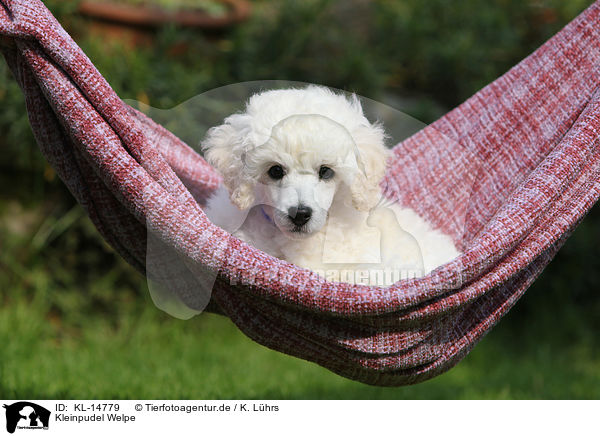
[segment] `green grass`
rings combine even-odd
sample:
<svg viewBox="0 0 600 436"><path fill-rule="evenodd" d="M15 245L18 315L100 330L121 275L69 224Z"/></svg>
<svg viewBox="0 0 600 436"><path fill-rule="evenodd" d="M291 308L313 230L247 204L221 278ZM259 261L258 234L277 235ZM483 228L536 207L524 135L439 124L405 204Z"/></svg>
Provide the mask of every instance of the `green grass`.
<svg viewBox="0 0 600 436"><path fill-rule="evenodd" d="M578 303L577 280L586 280L592 265L574 248L599 235L593 219L588 219L581 227L542 277L517 305L465 359L449 372L419 385L395 388L377 388L344 379L316 365L269 350L249 340L228 319L206 313L189 321L175 320L156 309L143 288L135 299L122 293L112 294L113 302L103 310L87 309L84 303L59 303L73 293L92 300L98 290L61 289L47 269L35 267L27 276L26 290L16 287L3 293L0 308L0 341L3 345L0 361L0 398L119 399L131 398L274 399L511 399L600 398L600 361L596 299L583 298L587 303ZM558 279L570 275L571 290Z"/></svg>
<svg viewBox="0 0 600 436"><path fill-rule="evenodd" d="M522 350L515 350L502 325L484 339L464 361L444 375L419 385L396 388L377 388L344 379L314 364L280 354L257 345L242 335L227 319L214 315L204 315L193 321L179 321L161 316L148 300L140 311L124 312L117 329L100 318L91 320L81 331L66 333L45 318L42 304L20 301L0 309L0 339L3 343L0 398L51 398L72 399L91 398L116 399L139 398L193 398L216 399L253 398L286 399L505 399L528 398L599 398L600 358L585 339L566 342L550 341L531 332L517 339Z"/></svg>

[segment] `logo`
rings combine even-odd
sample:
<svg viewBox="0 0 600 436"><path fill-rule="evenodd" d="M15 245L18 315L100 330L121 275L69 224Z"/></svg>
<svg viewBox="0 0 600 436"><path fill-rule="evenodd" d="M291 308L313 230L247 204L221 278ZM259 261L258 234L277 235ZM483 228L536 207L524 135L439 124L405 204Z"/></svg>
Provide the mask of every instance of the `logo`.
<svg viewBox="0 0 600 436"><path fill-rule="evenodd" d="M6 428L9 433L14 433L16 429L48 429L50 415L50 411L34 403L22 401L14 403L11 405L2 405L6 410Z"/></svg>

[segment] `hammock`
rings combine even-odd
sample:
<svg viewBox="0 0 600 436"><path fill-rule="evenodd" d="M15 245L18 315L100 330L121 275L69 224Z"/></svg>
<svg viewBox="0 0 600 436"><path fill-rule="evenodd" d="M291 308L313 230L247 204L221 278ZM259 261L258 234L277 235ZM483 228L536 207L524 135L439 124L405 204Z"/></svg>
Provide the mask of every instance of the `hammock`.
<svg viewBox="0 0 600 436"><path fill-rule="evenodd" d="M199 205L221 183L218 174L197 154L168 131L121 101L88 59L39 0L0 0L0 32L4 57L24 92L31 125L42 153L86 211L102 236L132 265L145 274L148 239L176 255L178 262L171 266L173 287L182 299L192 304L202 286L200 276L207 270L218 271L208 309L226 315L250 338L273 349L317 363L343 376L374 385L400 385L420 382L446 371L462 359L492 326L511 308L556 253L600 195L600 154L597 141L600 124L600 101L597 87L600 81L600 2L594 4L526 59L433 124L397 145L384 183L386 196L410 207L455 239L464 254L425 277L403 280L388 288L325 281L316 274L262 253L210 223ZM473 183L468 198L458 194L467 180Z"/></svg>

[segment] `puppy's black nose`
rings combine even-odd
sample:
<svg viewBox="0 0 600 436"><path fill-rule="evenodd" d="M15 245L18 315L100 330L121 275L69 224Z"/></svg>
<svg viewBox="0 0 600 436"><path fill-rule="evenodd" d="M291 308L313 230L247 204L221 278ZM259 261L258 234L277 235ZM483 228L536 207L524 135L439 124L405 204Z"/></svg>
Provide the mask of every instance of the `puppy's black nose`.
<svg viewBox="0 0 600 436"><path fill-rule="evenodd" d="M288 214L290 219L295 225L299 227L305 224L310 220L312 213L312 208L308 207L302 205L298 207L292 207L288 210Z"/></svg>

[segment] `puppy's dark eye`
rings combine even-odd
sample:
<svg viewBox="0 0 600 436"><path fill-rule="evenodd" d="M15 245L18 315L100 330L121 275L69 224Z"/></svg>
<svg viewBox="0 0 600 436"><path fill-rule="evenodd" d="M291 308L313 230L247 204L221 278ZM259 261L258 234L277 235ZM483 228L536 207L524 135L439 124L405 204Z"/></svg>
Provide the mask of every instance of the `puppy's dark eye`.
<svg viewBox="0 0 600 436"><path fill-rule="evenodd" d="M285 172L281 165L275 165L271 167L270 167L268 171L268 176L275 180L279 180L283 178L285 174Z"/></svg>
<svg viewBox="0 0 600 436"><path fill-rule="evenodd" d="M331 179L334 175L335 174L334 170L326 166L322 166L319 171L319 178L323 180L327 180Z"/></svg>

